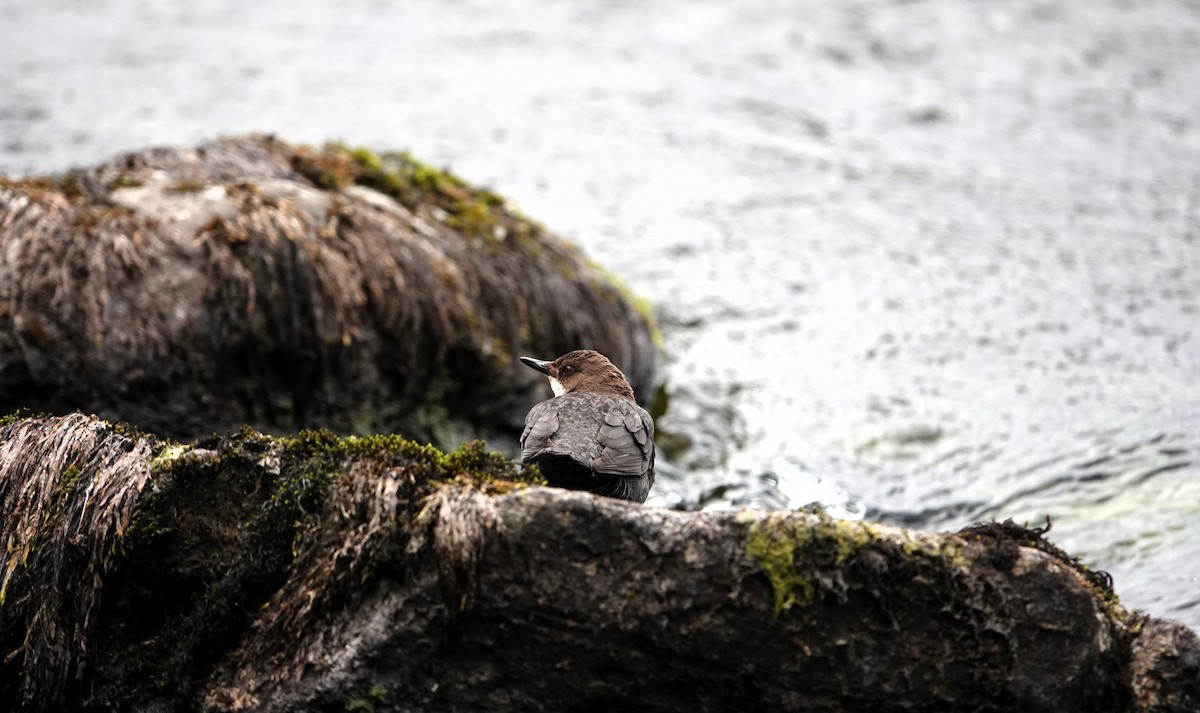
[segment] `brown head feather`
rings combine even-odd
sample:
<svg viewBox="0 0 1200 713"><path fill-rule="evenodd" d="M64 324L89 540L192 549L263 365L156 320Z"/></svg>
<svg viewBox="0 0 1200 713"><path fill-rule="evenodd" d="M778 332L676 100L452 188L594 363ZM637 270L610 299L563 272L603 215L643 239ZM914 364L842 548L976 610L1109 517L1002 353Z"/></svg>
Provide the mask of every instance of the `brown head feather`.
<svg viewBox="0 0 1200 713"><path fill-rule="evenodd" d="M634 394L625 375L607 358L595 350L576 350L563 355L551 362L543 362L527 358L521 358L524 363L544 373L551 379L560 385L563 393L580 392L608 393L635 402Z"/></svg>

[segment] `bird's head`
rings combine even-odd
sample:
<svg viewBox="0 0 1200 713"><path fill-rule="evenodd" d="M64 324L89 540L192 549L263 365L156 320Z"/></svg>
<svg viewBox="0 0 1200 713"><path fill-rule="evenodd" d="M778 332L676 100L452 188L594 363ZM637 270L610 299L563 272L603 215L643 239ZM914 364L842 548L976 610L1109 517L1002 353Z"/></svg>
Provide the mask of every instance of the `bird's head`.
<svg viewBox="0 0 1200 713"><path fill-rule="evenodd" d="M605 356L593 350L577 350L568 353L552 361L545 361L527 357L519 357L522 363L547 375L556 397L573 392L595 392L608 393L634 401L634 394L624 374Z"/></svg>

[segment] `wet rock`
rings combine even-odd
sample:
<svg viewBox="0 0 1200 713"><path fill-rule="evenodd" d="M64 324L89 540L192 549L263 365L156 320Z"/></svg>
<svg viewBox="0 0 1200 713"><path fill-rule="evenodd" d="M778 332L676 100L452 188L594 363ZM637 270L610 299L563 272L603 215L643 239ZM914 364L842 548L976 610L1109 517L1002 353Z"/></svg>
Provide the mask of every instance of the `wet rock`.
<svg viewBox="0 0 1200 713"><path fill-rule="evenodd" d="M53 178L0 181L0 414L20 408L49 412L90 411L165 435L191 437L248 424L273 432L323 426L342 432L402 431L452 445L478 434L511 438L541 383L514 361L518 353L560 353L585 346L603 351L624 369L641 393L650 394L656 358L649 319L605 273L565 242L519 214L501 198L403 154L383 154L332 145L319 150L292 146L268 137L249 137L178 149L150 149Z"/></svg>
<svg viewBox="0 0 1200 713"><path fill-rule="evenodd" d="M0 708L18 711L108 709L233 711L366 710L732 710L1194 711L1199 640L1186 628L1122 610L1106 580L1045 541L1042 532L1002 522L951 533L922 533L806 512L681 513L540 487L501 458L471 446L448 454L395 437L340 439L313 431L298 438L271 438L247 431L183 446L120 430L96 419L76 416L12 421L0 429L0 536L4 539L5 604L0 609Z"/></svg>
<svg viewBox="0 0 1200 713"><path fill-rule="evenodd" d="M1174 621L1151 620L1145 623L1133 643L1131 672L1136 704L1135 710L1139 712L1194 711L1200 710L1200 639L1194 631Z"/></svg>

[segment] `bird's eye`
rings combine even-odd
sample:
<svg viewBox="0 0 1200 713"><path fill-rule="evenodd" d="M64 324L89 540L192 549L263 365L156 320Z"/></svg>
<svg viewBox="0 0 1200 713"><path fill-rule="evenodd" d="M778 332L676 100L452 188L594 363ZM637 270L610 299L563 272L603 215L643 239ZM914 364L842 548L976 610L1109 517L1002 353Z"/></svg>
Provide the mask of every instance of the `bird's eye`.
<svg viewBox="0 0 1200 713"><path fill-rule="evenodd" d="M569 374L574 372L575 368L571 365L564 365L561 370L562 375Z"/></svg>

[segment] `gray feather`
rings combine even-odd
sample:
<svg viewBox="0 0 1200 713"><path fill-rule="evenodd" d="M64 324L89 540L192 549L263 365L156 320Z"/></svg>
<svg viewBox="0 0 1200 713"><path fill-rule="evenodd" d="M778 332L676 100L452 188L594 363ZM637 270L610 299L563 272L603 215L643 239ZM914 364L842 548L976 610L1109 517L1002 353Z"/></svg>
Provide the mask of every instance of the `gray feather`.
<svg viewBox="0 0 1200 713"><path fill-rule="evenodd" d="M567 456L582 466L589 467L596 474L646 480L645 484L627 486L630 492L640 493L643 500L653 481L653 423L648 413L632 401L607 394L572 392L537 404L529 411L521 441L523 462L530 462L545 455Z"/></svg>

